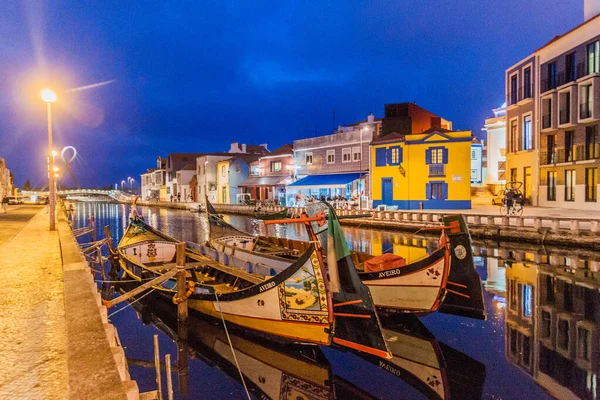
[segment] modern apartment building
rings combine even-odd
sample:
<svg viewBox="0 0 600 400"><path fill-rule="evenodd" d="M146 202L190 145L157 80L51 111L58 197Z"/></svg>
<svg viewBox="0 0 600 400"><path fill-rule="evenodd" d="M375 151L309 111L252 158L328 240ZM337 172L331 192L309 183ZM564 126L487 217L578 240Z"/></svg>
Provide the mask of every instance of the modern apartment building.
<svg viewBox="0 0 600 400"><path fill-rule="evenodd" d="M600 110L600 14L567 33L555 39L536 52L539 61L541 82L539 105L541 112L540 141L540 182L539 205L578 209L598 209L598 170L600 166L600 147L599 132Z"/></svg>
<svg viewBox="0 0 600 400"><path fill-rule="evenodd" d="M600 152L598 137L598 122L600 118L600 77L599 72L600 0L586 1L586 21L570 31L554 39L521 61L506 70L505 80L507 133L506 150L506 181L522 182L522 190L530 203L536 205L580 209L597 209L598 171L600 164Z"/></svg>

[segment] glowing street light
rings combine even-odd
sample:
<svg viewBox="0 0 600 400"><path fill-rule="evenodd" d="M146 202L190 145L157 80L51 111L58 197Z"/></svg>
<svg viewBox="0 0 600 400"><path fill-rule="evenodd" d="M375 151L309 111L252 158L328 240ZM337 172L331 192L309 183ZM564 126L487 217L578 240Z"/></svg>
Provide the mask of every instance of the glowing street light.
<svg viewBox="0 0 600 400"><path fill-rule="evenodd" d="M123 186L125 182L125 180L122 180L121 183L121 191L123 191Z"/></svg>
<svg viewBox="0 0 600 400"><path fill-rule="evenodd" d="M55 179L54 168L54 158L57 153L52 151L52 125L51 104L57 100L56 94L51 90L46 88L41 91L40 95L42 99L47 105L48 141L48 146L49 172L48 177L49 181L48 185L49 191L49 228L52 232L56 229L55 224L55 187L54 183Z"/></svg>
<svg viewBox="0 0 600 400"><path fill-rule="evenodd" d="M135 179L130 177L128 177L129 189L131 193L132 185L132 184Z"/></svg>

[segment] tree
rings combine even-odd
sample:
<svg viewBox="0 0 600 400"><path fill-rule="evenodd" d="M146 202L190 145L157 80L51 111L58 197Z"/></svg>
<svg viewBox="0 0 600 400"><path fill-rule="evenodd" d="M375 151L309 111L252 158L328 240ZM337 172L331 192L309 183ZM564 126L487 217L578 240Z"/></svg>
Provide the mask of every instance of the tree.
<svg viewBox="0 0 600 400"><path fill-rule="evenodd" d="M27 190L27 191L31 190L31 184L29 180L30 179L27 179L24 184L23 186L23 190Z"/></svg>

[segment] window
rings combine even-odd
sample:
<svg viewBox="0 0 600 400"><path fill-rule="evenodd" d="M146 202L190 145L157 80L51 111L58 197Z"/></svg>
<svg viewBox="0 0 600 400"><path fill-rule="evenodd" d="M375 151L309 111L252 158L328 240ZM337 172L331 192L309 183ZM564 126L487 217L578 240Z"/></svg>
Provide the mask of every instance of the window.
<svg viewBox="0 0 600 400"><path fill-rule="evenodd" d="M542 339L545 339L550 338L552 332L551 327L551 315L548 311L542 310L541 313L541 330L540 335Z"/></svg>
<svg viewBox="0 0 600 400"><path fill-rule="evenodd" d="M226 170L226 166L223 165L221 169L221 175L222 177L226 177L227 175Z"/></svg>
<svg viewBox="0 0 600 400"><path fill-rule="evenodd" d="M260 167L257 165L253 165L255 166L251 166L251 175L256 176L258 176L260 173Z"/></svg>
<svg viewBox="0 0 600 400"><path fill-rule="evenodd" d="M510 104L516 104L518 100L517 93L517 76L516 74L510 77L510 91L509 96L510 100Z"/></svg>
<svg viewBox="0 0 600 400"><path fill-rule="evenodd" d="M326 152L327 158L327 164L334 164L335 162L335 150L327 150L327 154Z"/></svg>
<svg viewBox="0 0 600 400"><path fill-rule="evenodd" d="M547 90L549 90L553 89L557 87L557 66L556 62L552 62L547 65Z"/></svg>
<svg viewBox="0 0 600 400"><path fill-rule="evenodd" d="M443 158L442 149L438 148L431 150L431 164L439 164L443 163Z"/></svg>
<svg viewBox="0 0 600 400"><path fill-rule="evenodd" d="M574 81L576 78L576 61L575 52L566 55L565 60L565 75L564 82L560 82L560 85L561 84Z"/></svg>
<svg viewBox="0 0 600 400"><path fill-rule="evenodd" d="M522 141L523 149L526 150L530 150L533 148L532 137L532 119L531 115L528 115L524 117L523 128L523 137Z"/></svg>
<svg viewBox="0 0 600 400"><path fill-rule="evenodd" d="M560 349L568 351L569 347L569 321L564 319L559 319L558 324L557 347Z"/></svg>
<svg viewBox="0 0 600 400"><path fill-rule="evenodd" d="M576 177L575 170L566 170L565 173L565 201L574 201L575 199L575 179Z"/></svg>
<svg viewBox="0 0 600 400"><path fill-rule="evenodd" d="M236 165L236 171L237 173L241 172L241 166L240 162L237 162Z"/></svg>
<svg viewBox="0 0 600 400"><path fill-rule="evenodd" d="M525 99L530 98L532 97L531 76L531 69L532 68L528 67L524 70L524 79L523 98Z"/></svg>
<svg viewBox="0 0 600 400"><path fill-rule="evenodd" d="M596 202L597 200L598 171L598 168L586 168L585 174L586 178L585 183L585 202Z"/></svg>
<svg viewBox="0 0 600 400"><path fill-rule="evenodd" d="M574 131L566 131L565 134L565 157L564 161L567 162L574 161L573 147L574 143Z"/></svg>
<svg viewBox="0 0 600 400"><path fill-rule="evenodd" d="M557 172L555 171L548 171L547 174L547 200L550 201L555 201L556 199L556 180Z"/></svg>
<svg viewBox="0 0 600 400"><path fill-rule="evenodd" d="M282 162L280 161L271 161L270 166L270 171L273 172L277 172L281 171L282 167Z"/></svg>
<svg viewBox="0 0 600 400"><path fill-rule="evenodd" d="M516 119L511 121L510 131L509 152L516 152L517 150L518 139L517 134L517 121Z"/></svg>
<svg viewBox="0 0 600 400"><path fill-rule="evenodd" d="M517 285L516 280L512 279L508 281L509 284L507 293L509 301L509 309L513 311L517 311Z"/></svg>
<svg viewBox="0 0 600 400"><path fill-rule="evenodd" d="M351 148L343 148L342 151L342 161L343 163L350 162L351 160Z"/></svg>
<svg viewBox="0 0 600 400"><path fill-rule="evenodd" d="M352 149L353 161L361 161L362 157L361 156L361 147L353 147Z"/></svg>
<svg viewBox="0 0 600 400"><path fill-rule="evenodd" d="M531 318L532 314L533 294L533 287L530 285L525 284L522 286L523 294L523 299L522 297L523 307L522 312L524 317L526 317Z"/></svg>
<svg viewBox="0 0 600 400"><path fill-rule="evenodd" d="M430 182L426 184L426 197L431 200L443 200L447 198L447 190L448 184L444 182L435 181L437 182Z"/></svg>
<svg viewBox="0 0 600 400"><path fill-rule="evenodd" d="M592 97L593 93L592 90L592 84L587 84L589 85L584 85L580 86L580 91L581 95L580 100L580 119L584 119L592 117Z"/></svg>
<svg viewBox="0 0 600 400"><path fill-rule="evenodd" d="M556 135L548 135L547 138L547 164L552 164L556 163Z"/></svg>
<svg viewBox="0 0 600 400"><path fill-rule="evenodd" d="M307 152L305 155L305 163L308 165L313 164L313 153L311 152Z"/></svg>
<svg viewBox="0 0 600 400"><path fill-rule="evenodd" d="M586 46L586 53L587 71L586 75L589 74L596 73L600 72L600 58L599 60L600 54L600 41L596 41L591 43Z"/></svg>
<svg viewBox="0 0 600 400"><path fill-rule="evenodd" d="M587 361L591 361L591 332L587 329L580 326L577 330L577 358Z"/></svg>
<svg viewBox="0 0 600 400"><path fill-rule="evenodd" d="M400 148L398 147L392 147L390 150L390 156L391 154L390 160L390 164L394 165L398 165L400 162Z"/></svg>
<svg viewBox="0 0 600 400"><path fill-rule="evenodd" d="M510 174L511 182L517 182L517 168L511 168Z"/></svg>
<svg viewBox="0 0 600 400"><path fill-rule="evenodd" d="M598 125L592 126L586 126L586 159L595 159L599 157L600 153L598 145Z"/></svg>
<svg viewBox="0 0 600 400"><path fill-rule="evenodd" d="M559 122L561 124L566 124L570 122L571 97L570 91L560 94L560 99Z"/></svg>
<svg viewBox="0 0 600 400"><path fill-rule="evenodd" d="M546 129L551 127L552 123L552 102L551 98L547 98L542 100L542 108L543 112L542 119L542 129Z"/></svg>

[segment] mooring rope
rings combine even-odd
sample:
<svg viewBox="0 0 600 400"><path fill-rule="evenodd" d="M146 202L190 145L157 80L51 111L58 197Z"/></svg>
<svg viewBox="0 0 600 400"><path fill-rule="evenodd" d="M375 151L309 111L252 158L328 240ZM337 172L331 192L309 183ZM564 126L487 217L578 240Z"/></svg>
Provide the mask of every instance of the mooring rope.
<svg viewBox="0 0 600 400"><path fill-rule="evenodd" d="M108 319L109 318L122 311L127 308L128 308L145 297L151 293L155 290L153 287L152 289L148 291L148 292L141 296L139 298L118 310L117 310L112 313L108 315Z"/></svg>
<svg viewBox="0 0 600 400"><path fill-rule="evenodd" d="M219 307L219 311L229 344L234 358L235 363L237 368L245 390L248 397L248 400L251 400L251 397L247 388L244 377L238 362L235 351L233 347L223 315L220 305L217 293L215 292L217 291L214 292L216 301Z"/></svg>

